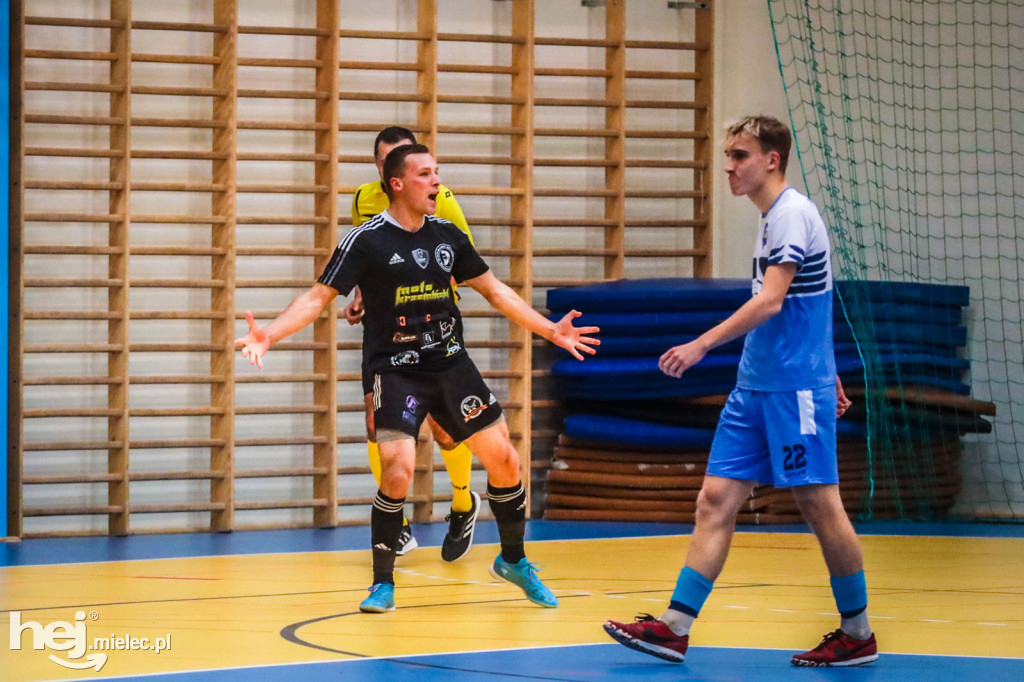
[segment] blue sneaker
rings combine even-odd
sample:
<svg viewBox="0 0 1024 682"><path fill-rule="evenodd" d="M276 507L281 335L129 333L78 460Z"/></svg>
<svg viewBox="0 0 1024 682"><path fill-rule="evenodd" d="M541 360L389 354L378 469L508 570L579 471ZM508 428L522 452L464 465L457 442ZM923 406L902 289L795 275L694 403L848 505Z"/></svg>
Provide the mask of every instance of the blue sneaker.
<svg viewBox="0 0 1024 682"><path fill-rule="evenodd" d="M529 600L544 607L555 607L559 604L554 594L540 581L536 574L537 567L524 558L513 564L506 562L499 553L490 570L491 575L497 578L505 580L521 588Z"/></svg>
<svg viewBox="0 0 1024 682"><path fill-rule="evenodd" d="M394 585L385 583L373 584L369 589L370 595L362 601L359 607L360 611L366 613L382 613L395 610Z"/></svg>

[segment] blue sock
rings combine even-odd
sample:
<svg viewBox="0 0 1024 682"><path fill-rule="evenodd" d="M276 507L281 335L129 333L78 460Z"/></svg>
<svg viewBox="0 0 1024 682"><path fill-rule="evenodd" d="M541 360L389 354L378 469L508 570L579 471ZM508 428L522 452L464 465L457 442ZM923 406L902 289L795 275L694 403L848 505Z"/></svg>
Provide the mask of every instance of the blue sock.
<svg viewBox="0 0 1024 682"><path fill-rule="evenodd" d="M670 603L669 608L696 617L713 588L713 582L709 580L692 568L684 567L680 572Z"/></svg>
<svg viewBox="0 0 1024 682"><path fill-rule="evenodd" d="M831 577L830 581L837 608L843 618L853 618L867 609L867 595L865 575L863 569L857 573L842 577Z"/></svg>

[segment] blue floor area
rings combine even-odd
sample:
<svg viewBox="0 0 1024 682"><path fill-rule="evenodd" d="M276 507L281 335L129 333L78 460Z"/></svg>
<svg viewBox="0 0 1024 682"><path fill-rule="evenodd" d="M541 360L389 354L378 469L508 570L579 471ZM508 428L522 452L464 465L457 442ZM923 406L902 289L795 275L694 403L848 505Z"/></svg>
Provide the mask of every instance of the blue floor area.
<svg viewBox="0 0 1024 682"><path fill-rule="evenodd" d="M31 539L20 542L0 543L0 566L33 565L228 555L337 551L369 548L370 534L368 525L327 529L308 529L153 535ZM692 524L557 521L530 520L527 526L526 541L631 537L691 534ZM857 532L864 535L951 536L958 537L1024 537L1024 524L872 522L856 524ZM447 528L445 523L414 525L417 541L423 546L440 546ZM809 532L804 523L737 527L740 532ZM475 542L486 544L499 542L494 522L482 522L477 525Z"/></svg>
<svg viewBox="0 0 1024 682"><path fill-rule="evenodd" d="M780 682L785 681L899 682L908 681L955 682L978 679L988 682L1019 682L1024 679L1024 660L882 654L878 661L861 667L824 669L794 668L788 661L795 651L692 647L684 664L668 663L627 649L617 644L604 645L593 645L343 661L123 678L90 678L143 680L154 682L285 682L293 680L415 680L419 682L467 682L471 680L553 680L586 682L620 680L671 681L684 680Z"/></svg>

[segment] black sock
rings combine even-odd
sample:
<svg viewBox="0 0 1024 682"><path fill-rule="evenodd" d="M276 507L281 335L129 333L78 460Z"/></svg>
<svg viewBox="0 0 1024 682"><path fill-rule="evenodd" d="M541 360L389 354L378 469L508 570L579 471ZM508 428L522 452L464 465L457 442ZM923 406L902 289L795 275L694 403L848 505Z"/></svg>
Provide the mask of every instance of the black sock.
<svg viewBox="0 0 1024 682"><path fill-rule="evenodd" d="M379 489L371 508L371 537L373 561L373 584L383 583L394 584L393 572L398 542L403 524L405 498L395 499L386 496Z"/></svg>
<svg viewBox="0 0 1024 682"><path fill-rule="evenodd" d="M498 526L502 557L506 562L514 564L525 557L524 539L526 511L526 494L521 482L509 488L497 488L488 483L487 492L489 500L489 504Z"/></svg>

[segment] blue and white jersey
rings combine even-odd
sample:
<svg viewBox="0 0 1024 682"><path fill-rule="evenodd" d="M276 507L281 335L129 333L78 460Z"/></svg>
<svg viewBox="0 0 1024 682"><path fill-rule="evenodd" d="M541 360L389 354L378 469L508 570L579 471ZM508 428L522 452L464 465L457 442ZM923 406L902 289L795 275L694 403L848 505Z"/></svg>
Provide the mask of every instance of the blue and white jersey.
<svg viewBox="0 0 1024 682"><path fill-rule="evenodd" d="M747 335L739 366L737 386L742 389L766 391L802 390L834 385L836 373L833 345L833 283L828 234L818 209L809 199L792 188L787 188L761 218L759 237L754 250L752 291L755 296L760 292L766 267L792 262L798 267L780 312Z"/></svg>

